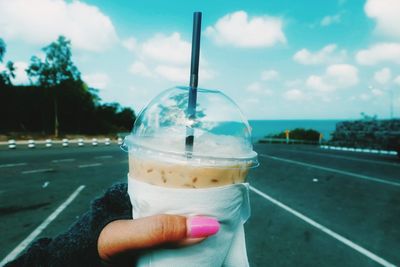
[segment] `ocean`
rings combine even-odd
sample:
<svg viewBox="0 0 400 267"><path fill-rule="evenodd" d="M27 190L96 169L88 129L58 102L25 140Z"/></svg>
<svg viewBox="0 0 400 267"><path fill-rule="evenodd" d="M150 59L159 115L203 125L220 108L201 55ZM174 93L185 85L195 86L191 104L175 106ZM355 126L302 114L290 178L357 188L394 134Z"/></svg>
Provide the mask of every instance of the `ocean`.
<svg viewBox="0 0 400 267"><path fill-rule="evenodd" d="M336 123L343 120L250 120L249 123L252 128L252 134L253 142L256 142L267 135L272 134L277 134L286 130L286 129L291 130L298 128L312 129L322 133L325 140L329 140L331 136L330 134L335 130Z"/></svg>

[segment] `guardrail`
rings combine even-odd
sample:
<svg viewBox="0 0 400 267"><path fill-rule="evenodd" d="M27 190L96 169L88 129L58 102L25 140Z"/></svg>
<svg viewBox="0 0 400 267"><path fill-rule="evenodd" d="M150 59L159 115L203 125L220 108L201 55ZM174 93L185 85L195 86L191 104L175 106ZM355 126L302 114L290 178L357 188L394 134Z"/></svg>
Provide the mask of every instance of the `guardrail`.
<svg viewBox="0 0 400 267"><path fill-rule="evenodd" d="M393 155L398 155L398 152L390 150L383 150L364 148L359 148L345 147L331 146L325 145L321 145L320 148L323 149L335 150L344 151L355 152L370 153L374 154Z"/></svg>
<svg viewBox="0 0 400 267"><path fill-rule="evenodd" d="M76 145L80 147L87 145L95 146L100 145L104 145L108 146L114 144L121 145L124 139L120 138L116 140L112 140L109 138L105 138L100 140L96 138L88 139L74 139L70 140L65 138L61 140L54 140L50 139L42 140L32 140L34 139L17 141L13 139L6 141L0 142L0 145L7 145L9 149L15 149L18 147L25 147L33 149L40 146L50 148L57 144L63 147L67 147L71 145Z"/></svg>

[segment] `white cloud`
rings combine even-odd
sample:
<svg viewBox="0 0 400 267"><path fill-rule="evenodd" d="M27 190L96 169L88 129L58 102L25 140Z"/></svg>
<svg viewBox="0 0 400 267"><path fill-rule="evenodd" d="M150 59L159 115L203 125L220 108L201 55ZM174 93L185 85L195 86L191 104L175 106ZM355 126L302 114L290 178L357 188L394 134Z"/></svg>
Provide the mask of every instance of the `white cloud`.
<svg viewBox="0 0 400 267"><path fill-rule="evenodd" d="M279 77L279 73L275 70L271 70L273 69L270 70L266 70L262 71L261 76L261 80L265 80L265 81L277 79Z"/></svg>
<svg viewBox="0 0 400 267"><path fill-rule="evenodd" d="M371 96L369 94L363 93L364 94L360 94L359 98L364 101L367 101L371 99Z"/></svg>
<svg viewBox="0 0 400 267"><path fill-rule="evenodd" d="M246 104L250 105L259 104L260 100L259 98L250 97L250 98L245 99L244 103L245 101L245 105Z"/></svg>
<svg viewBox="0 0 400 267"><path fill-rule="evenodd" d="M332 24L339 23L340 23L341 19L341 14L335 14L337 15L326 16L321 20L320 25L323 26L328 26Z"/></svg>
<svg viewBox="0 0 400 267"><path fill-rule="evenodd" d="M215 72L207 68L201 68L199 71L199 79L203 81L207 81L213 79L215 76ZM189 68L187 73L191 72L190 71Z"/></svg>
<svg viewBox="0 0 400 267"><path fill-rule="evenodd" d="M337 89L346 88L356 85L359 81L358 76L358 69L352 65L346 64L336 64L330 66L326 69L325 74L321 76L316 75L312 75L307 79L306 83L308 87L317 91L327 92L328 91L333 91Z"/></svg>
<svg viewBox="0 0 400 267"><path fill-rule="evenodd" d="M153 76L153 75L149 68L144 63L140 61L136 61L130 66L129 71L130 72L133 74L137 74L145 77L149 77Z"/></svg>
<svg viewBox="0 0 400 267"><path fill-rule="evenodd" d="M237 47L268 47L273 46L278 43L286 43L286 38L283 32L283 21L281 18L268 16L259 16L249 17L245 11L238 11L226 15L218 20L214 26L210 26L206 28L205 35L209 37L219 45L231 45Z"/></svg>
<svg viewBox="0 0 400 267"><path fill-rule="evenodd" d="M358 82L358 69L355 67L351 65L347 64L335 64L337 65L332 65L328 67L326 72L326 76L334 82L337 87L342 88L350 87L356 85Z"/></svg>
<svg viewBox="0 0 400 267"><path fill-rule="evenodd" d="M318 51L312 52L307 49L302 49L295 53L293 57L294 61L295 61L301 64L308 65L328 64L333 63L337 63L341 62L345 60L347 54L346 50L338 50L336 44L329 44Z"/></svg>
<svg viewBox="0 0 400 267"><path fill-rule="evenodd" d="M287 91L283 95L285 99L293 101L294 100L301 100L305 98L304 94L301 90L297 89L291 89Z"/></svg>
<svg viewBox="0 0 400 267"><path fill-rule="evenodd" d="M273 91L264 87L263 85L258 82L254 82L252 83L246 87L246 91L250 93L250 94L265 95L272 95L273 93Z"/></svg>
<svg viewBox="0 0 400 267"><path fill-rule="evenodd" d="M163 65L160 65L155 68L155 72L161 76L162 77L170 81L176 82L187 83L188 83L189 79L189 73L186 69L188 68Z"/></svg>
<svg viewBox="0 0 400 267"><path fill-rule="evenodd" d="M398 76L394 79L394 81L395 83L400 86L400 75Z"/></svg>
<svg viewBox="0 0 400 267"><path fill-rule="evenodd" d="M388 68L383 68L380 70L375 72L374 75L374 80L379 83L382 84L386 84L390 81L391 77L391 70Z"/></svg>
<svg viewBox="0 0 400 267"><path fill-rule="evenodd" d="M136 51L134 50L136 49L138 45L137 41L134 37L130 37L122 41L122 45L127 49L132 52L132 51Z"/></svg>
<svg viewBox="0 0 400 267"><path fill-rule="evenodd" d="M38 1L24 0L0 0L0 8L1 12L0 21L0 36L7 40L21 40L28 43L41 45L45 45L56 40L59 35L63 35L72 41L73 47L84 50L95 51L102 51L111 46L118 39L113 25L109 17L104 14L95 6L78 1L67 2L62 0L42 0Z"/></svg>
<svg viewBox="0 0 400 267"><path fill-rule="evenodd" d="M97 89L106 89L110 81L110 79L108 75L104 73L93 73L91 74L83 75L82 78L88 85L90 87Z"/></svg>
<svg viewBox="0 0 400 267"><path fill-rule="evenodd" d="M356 55L356 59L359 64L366 65L373 65L384 62L390 62L400 64L400 43L378 43L369 48L364 50L360 50Z"/></svg>
<svg viewBox="0 0 400 267"><path fill-rule="evenodd" d="M335 89L334 86L331 85L325 81L324 77L319 76L315 75L310 75L306 82L307 86L315 90L320 91L331 91Z"/></svg>
<svg viewBox="0 0 400 267"><path fill-rule="evenodd" d="M182 83L188 83L190 72L190 58L191 44L187 41L182 39L180 33L175 32L170 35L158 34L141 43L135 39L129 38L124 44L132 49L139 60L135 61L129 68L129 72L146 77L159 77L170 81ZM204 81L212 79L216 74L208 68L204 59L200 58L199 80Z"/></svg>
<svg viewBox="0 0 400 267"><path fill-rule="evenodd" d="M12 84L17 85L26 85L30 84L30 81L28 75L27 76L26 70L28 67L29 66L28 63L20 61L16 61L18 62L14 62L15 71L14 72L15 76L16 77L11 79ZM0 72L5 71L6 69L6 65L0 64Z"/></svg>
<svg viewBox="0 0 400 267"><path fill-rule="evenodd" d="M246 87L246 89L248 92L255 93L260 92L262 91L261 86L259 82L256 82L252 83Z"/></svg>
<svg viewBox="0 0 400 267"><path fill-rule="evenodd" d="M303 81L299 79L295 79L293 80L289 80L284 83L286 85L284 86L291 87L298 87L303 86Z"/></svg>
<svg viewBox="0 0 400 267"><path fill-rule="evenodd" d="M367 0L364 9L367 16L375 20L377 24L376 25L375 32L381 35L395 38L400 39L400 27L396 26L400 24L400 1L396 0Z"/></svg>
<svg viewBox="0 0 400 267"><path fill-rule="evenodd" d="M182 39L180 33L174 32L170 36L166 36L162 34L157 34L150 39L144 42L141 46L141 55L156 61L167 63L176 64L187 64L190 62L191 48L191 44L188 42Z"/></svg>
<svg viewBox="0 0 400 267"><path fill-rule="evenodd" d="M372 89L371 92L374 96L382 96L384 93L382 90L378 89Z"/></svg>

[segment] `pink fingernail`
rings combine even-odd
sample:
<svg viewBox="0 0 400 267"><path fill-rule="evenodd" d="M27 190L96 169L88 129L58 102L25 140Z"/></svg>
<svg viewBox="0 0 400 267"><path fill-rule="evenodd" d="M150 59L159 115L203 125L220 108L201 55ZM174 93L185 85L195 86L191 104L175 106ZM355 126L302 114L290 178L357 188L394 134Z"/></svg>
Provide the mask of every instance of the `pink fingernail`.
<svg viewBox="0 0 400 267"><path fill-rule="evenodd" d="M215 234L219 231L220 227L220 226L219 222L215 219L210 217L196 216L194 217L190 217L188 220L188 237L195 238L207 237Z"/></svg>

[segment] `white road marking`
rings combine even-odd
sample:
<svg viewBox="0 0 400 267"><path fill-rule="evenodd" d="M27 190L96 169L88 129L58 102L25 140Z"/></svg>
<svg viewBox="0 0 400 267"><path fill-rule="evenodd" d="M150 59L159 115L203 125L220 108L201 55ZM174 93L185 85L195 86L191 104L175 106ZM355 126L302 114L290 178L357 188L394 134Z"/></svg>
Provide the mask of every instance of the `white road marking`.
<svg viewBox="0 0 400 267"><path fill-rule="evenodd" d="M397 167L400 167L400 164L394 163L385 162L373 160L356 158L344 156L328 154L326 153L322 153L307 151L301 151L297 150L285 149L284 151L290 152L301 153L319 155L334 158L339 158L351 160L356 161L364 162L368 163L379 164Z"/></svg>
<svg viewBox="0 0 400 267"><path fill-rule="evenodd" d="M9 164L1 164L0 167L1 168L14 167L27 165L27 163L11 163Z"/></svg>
<svg viewBox="0 0 400 267"><path fill-rule="evenodd" d="M366 249L344 237L340 235L326 227L318 223L310 218L295 210L277 200L250 185L251 190L260 196L273 203L283 209L302 220L318 229L346 245L355 250L374 261L386 267L395 267L395 265L378 256L370 251Z"/></svg>
<svg viewBox="0 0 400 267"><path fill-rule="evenodd" d="M87 164L79 165L78 168L84 168L93 167L100 166L103 164L101 163L94 163L92 164Z"/></svg>
<svg viewBox="0 0 400 267"><path fill-rule="evenodd" d="M62 203L58 208L43 221L31 234L27 237L15 248L0 262L0 266L2 266L16 258L39 234L54 220L55 220L60 213L72 202L85 187L84 185L81 185L69 196L67 200Z"/></svg>
<svg viewBox="0 0 400 267"><path fill-rule="evenodd" d="M76 160L72 158L68 158L66 159L60 159L52 160L53 163L68 162L72 162Z"/></svg>
<svg viewBox="0 0 400 267"><path fill-rule="evenodd" d="M103 155L105 156L101 156L93 157L96 159L106 159L113 158L113 156L111 155Z"/></svg>
<svg viewBox="0 0 400 267"><path fill-rule="evenodd" d="M30 174L34 173L49 172L54 170L50 168L45 168L47 169L39 169L24 171L21 172L21 174Z"/></svg>
<svg viewBox="0 0 400 267"><path fill-rule="evenodd" d="M359 174L340 170L326 167L324 167L317 165L310 164L302 162L276 157L263 154L260 154L261 157L270 158L276 160L308 167L318 169L325 171L333 172L348 176L352 176L361 179L377 182L394 186L400 186L400 183L381 179L369 176Z"/></svg>

